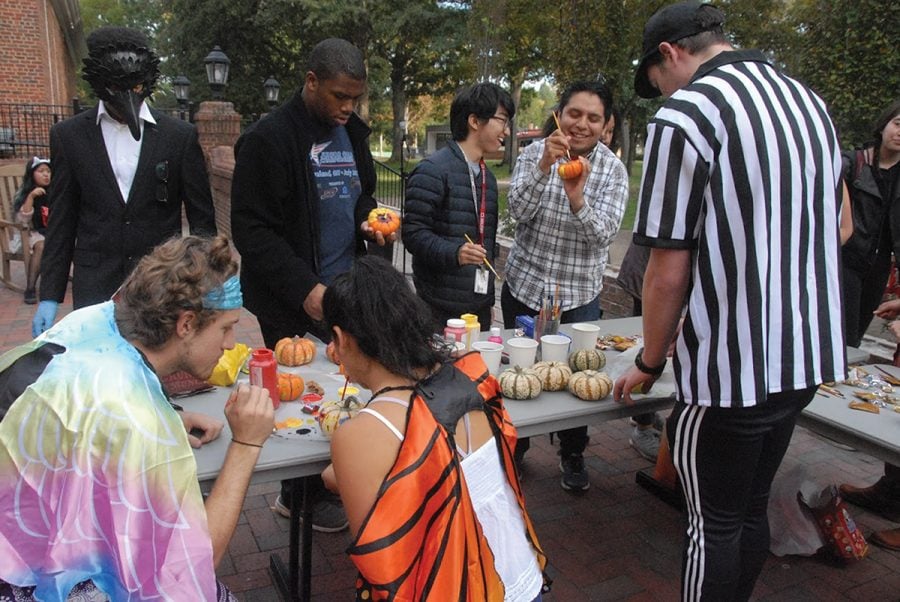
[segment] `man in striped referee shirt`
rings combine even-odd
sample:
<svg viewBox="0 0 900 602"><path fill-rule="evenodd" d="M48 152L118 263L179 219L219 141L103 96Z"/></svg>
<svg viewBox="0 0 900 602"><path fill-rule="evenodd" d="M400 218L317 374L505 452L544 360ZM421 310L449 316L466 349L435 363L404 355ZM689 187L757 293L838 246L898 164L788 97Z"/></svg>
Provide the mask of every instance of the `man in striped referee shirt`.
<svg viewBox="0 0 900 602"><path fill-rule="evenodd" d="M790 441L796 417L810 401L819 383L844 378L846 371L839 282L839 154L835 131L822 100L801 84L776 71L759 52L734 50L723 35L724 15L712 6L684 1L664 8L651 17L644 28L643 54L635 79L635 91L642 97L666 96L667 100L648 125L639 207L633 241L653 248L643 284L644 346L631 369L616 382L615 399L629 403L635 386L648 390L666 365L666 352L685 306L684 322L676 343L673 364L679 400L666 426L689 517L681 583L683 600L747 600L770 547L766 504L771 482Z"/></svg>

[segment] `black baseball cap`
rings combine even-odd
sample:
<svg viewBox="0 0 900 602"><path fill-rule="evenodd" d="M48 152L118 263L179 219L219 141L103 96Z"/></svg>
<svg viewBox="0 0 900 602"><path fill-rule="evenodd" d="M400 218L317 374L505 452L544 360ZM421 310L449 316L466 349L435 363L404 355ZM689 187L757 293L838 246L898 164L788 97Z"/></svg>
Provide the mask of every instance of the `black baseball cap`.
<svg viewBox="0 0 900 602"><path fill-rule="evenodd" d="M712 12L715 16L710 20L708 11L705 18L700 18L700 7L713 5L693 0L665 6L652 15L644 27L643 34L642 57L638 66L634 82L635 93L644 98L654 98L660 96L660 91L651 85L647 77L647 61L659 53L658 46L663 42L672 43L687 37L722 26L724 22L724 14L717 10Z"/></svg>

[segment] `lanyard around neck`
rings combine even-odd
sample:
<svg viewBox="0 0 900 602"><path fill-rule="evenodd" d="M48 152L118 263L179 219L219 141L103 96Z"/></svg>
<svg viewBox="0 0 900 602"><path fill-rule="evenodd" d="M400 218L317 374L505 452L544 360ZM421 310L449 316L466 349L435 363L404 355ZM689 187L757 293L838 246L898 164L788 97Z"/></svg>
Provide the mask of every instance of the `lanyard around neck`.
<svg viewBox="0 0 900 602"><path fill-rule="evenodd" d="M479 160L479 166L481 177L481 203L479 208L478 198L475 183L475 178L467 157L461 146L459 148L463 155L469 176L473 200L473 204L478 221L478 236L479 244L484 247L486 214L486 194L487 190L486 179L486 166L483 158Z"/></svg>

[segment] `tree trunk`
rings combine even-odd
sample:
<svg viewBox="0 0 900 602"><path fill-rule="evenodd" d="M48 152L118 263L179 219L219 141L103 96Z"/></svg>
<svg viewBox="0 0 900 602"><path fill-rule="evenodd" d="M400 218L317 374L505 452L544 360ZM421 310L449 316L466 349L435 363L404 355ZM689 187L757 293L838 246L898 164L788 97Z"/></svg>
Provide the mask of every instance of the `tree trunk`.
<svg viewBox="0 0 900 602"><path fill-rule="evenodd" d="M510 121L510 133L505 145L504 159L501 164L508 164L511 170L516 161L518 153L517 132L516 121ZM514 105L518 109L520 106L522 92L522 88L524 84L526 70L523 67L518 73L510 77L510 92Z"/></svg>
<svg viewBox="0 0 900 602"><path fill-rule="evenodd" d="M392 96L391 96L393 120L393 131L392 150L390 160L392 162L399 162L400 158L401 148L405 152L404 146L407 133L401 126L401 122L405 121L407 112L408 100L404 84L404 79L401 72L392 69L391 84L392 82Z"/></svg>

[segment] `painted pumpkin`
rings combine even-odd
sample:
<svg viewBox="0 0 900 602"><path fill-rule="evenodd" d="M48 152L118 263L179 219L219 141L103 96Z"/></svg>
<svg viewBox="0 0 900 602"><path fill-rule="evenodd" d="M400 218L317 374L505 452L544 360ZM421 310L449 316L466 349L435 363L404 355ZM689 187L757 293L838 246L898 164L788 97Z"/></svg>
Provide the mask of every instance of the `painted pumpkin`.
<svg viewBox="0 0 900 602"><path fill-rule="evenodd" d="M283 338L277 342L274 351L277 362L286 366L297 366L310 363L315 358L316 352L315 344L311 340L295 336L292 338Z"/></svg>
<svg viewBox="0 0 900 602"><path fill-rule="evenodd" d="M369 212L367 220L371 229L377 232L381 232L386 237L393 233L400 227L401 223L399 215L391 209L383 207L377 207Z"/></svg>
<svg viewBox="0 0 900 602"><path fill-rule="evenodd" d="M566 363L553 361L549 362L542 361L535 364L532 369L539 376L543 391L560 391L565 389L572 375L572 371Z"/></svg>
<svg viewBox="0 0 900 602"><path fill-rule="evenodd" d="M288 373L278 372L278 387L279 397L281 401L292 401L297 399L304 390L304 380L299 375Z"/></svg>
<svg viewBox="0 0 900 602"><path fill-rule="evenodd" d="M325 436L330 437L337 429L340 425L355 416L364 405L355 395L348 395L341 401L326 401L321 404L317 418L320 429Z"/></svg>
<svg viewBox="0 0 900 602"><path fill-rule="evenodd" d="M523 368L517 366L501 373L499 380L503 395L511 399L523 400L532 399L538 396L542 392L541 380L535 371L529 368Z"/></svg>
<svg viewBox="0 0 900 602"><path fill-rule="evenodd" d="M600 370L606 365L606 359L605 355L602 351L594 349L583 349L572 352L568 358L568 363L573 372L577 372L585 370Z"/></svg>
<svg viewBox="0 0 900 602"><path fill-rule="evenodd" d="M613 385L613 381L606 373L593 370L584 370L573 374L568 383L568 390L581 400L594 401L602 399L608 395L612 391Z"/></svg>
<svg viewBox="0 0 900 602"><path fill-rule="evenodd" d="M558 167L558 173L561 179L567 180L572 179L576 179L582 175L583 167L581 161L577 158L561 163Z"/></svg>

